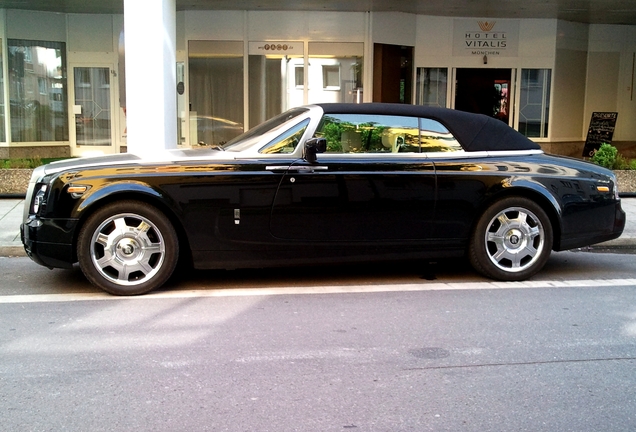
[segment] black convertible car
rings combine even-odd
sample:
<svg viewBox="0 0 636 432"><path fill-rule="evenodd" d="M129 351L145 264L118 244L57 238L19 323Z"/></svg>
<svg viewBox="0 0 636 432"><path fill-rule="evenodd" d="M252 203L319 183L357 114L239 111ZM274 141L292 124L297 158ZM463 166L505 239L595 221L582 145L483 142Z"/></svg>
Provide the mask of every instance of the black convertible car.
<svg viewBox="0 0 636 432"><path fill-rule="evenodd" d="M162 285L172 274L180 259L199 269L258 267L278 265L340 263L357 261L466 256L479 273L498 280L524 280L542 269L552 250L572 249L619 237L625 224L614 173L591 163L543 154L540 147L497 119L453 110L389 104L320 104L290 109L225 144L200 149L167 151L152 159L125 154L52 163L35 169L30 183L21 233L26 252L35 262L48 267L69 268L77 261L88 280L109 293L120 295L142 294Z"/></svg>

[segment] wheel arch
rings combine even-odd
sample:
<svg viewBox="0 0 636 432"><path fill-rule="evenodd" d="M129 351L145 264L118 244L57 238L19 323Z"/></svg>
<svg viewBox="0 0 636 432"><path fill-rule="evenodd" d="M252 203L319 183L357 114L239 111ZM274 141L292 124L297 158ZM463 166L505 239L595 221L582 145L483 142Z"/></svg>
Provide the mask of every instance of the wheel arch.
<svg viewBox="0 0 636 432"><path fill-rule="evenodd" d="M77 245L79 233L89 217L97 211L105 206L118 201L131 200L142 202L153 206L160 210L169 220L177 233L181 258L191 262L191 255L188 237L178 214L175 210L176 205L172 199L167 198L165 194L153 188L149 185L137 182L133 183L127 182L123 182L113 184L101 189L90 195L80 202L77 208L78 221L73 236L73 259L77 263Z"/></svg>
<svg viewBox="0 0 636 432"><path fill-rule="evenodd" d="M562 229L561 214L562 210L556 198L546 190L544 186L535 182L523 181L517 182L513 182L493 193L488 195L488 198L481 203L477 213L478 215L482 215L489 207L499 200L510 197L521 197L529 199L538 204L546 213L550 221L553 233L553 250L559 250ZM473 233L479 218L478 216L473 223L471 229L471 233Z"/></svg>

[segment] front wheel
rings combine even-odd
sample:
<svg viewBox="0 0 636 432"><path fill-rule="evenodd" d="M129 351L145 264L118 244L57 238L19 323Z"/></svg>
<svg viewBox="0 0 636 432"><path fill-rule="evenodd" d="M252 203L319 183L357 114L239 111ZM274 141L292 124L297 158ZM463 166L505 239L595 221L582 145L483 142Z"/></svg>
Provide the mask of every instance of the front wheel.
<svg viewBox="0 0 636 432"><path fill-rule="evenodd" d="M550 255L553 242L553 232L549 218L543 209L533 201L523 197L509 197L498 201L488 208L480 218L473 233L469 248L469 259L475 270L492 279L507 281L514 281L525 280L538 272L546 263Z"/></svg>
<svg viewBox="0 0 636 432"><path fill-rule="evenodd" d="M144 294L164 284L172 274L177 264L179 252L177 235L168 218L158 209L148 204L136 201L120 201L105 206L90 216L80 231L78 238L78 258L81 270L90 282L107 292L116 295L133 295Z"/></svg>

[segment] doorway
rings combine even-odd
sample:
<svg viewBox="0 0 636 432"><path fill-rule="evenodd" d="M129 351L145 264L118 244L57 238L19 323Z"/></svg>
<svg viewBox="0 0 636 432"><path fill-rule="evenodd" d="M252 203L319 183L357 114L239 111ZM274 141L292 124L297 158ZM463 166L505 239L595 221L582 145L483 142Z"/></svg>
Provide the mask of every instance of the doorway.
<svg viewBox="0 0 636 432"><path fill-rule="evenodd" d="M455 109L463 111L482 114L499 119L509 125L512 117L510 110L511 105L512 81L512 71L508 69L458 68L456 72L455 105Z"/></svg>
<svg viewBox="0 0 636 432"><path fill-rule="evenodd" d="M382 44L374 44L373 75L373 102L380 102L412 104L413 59L413 47L396 45Z"/></svg>
<svg viewBox="0 0 636 432"><path fill-rule="evenodd" d="M90 66L73 66L73 96L74 104L73 108L74 128L72 135L75 143L74 154L79 155L86 153L101 153L105 154L114 153L116 149L113 138L114 123L112 116L112 103L113 99L111 81L112 69L109 65L99 66L90 65Z"/></svg>

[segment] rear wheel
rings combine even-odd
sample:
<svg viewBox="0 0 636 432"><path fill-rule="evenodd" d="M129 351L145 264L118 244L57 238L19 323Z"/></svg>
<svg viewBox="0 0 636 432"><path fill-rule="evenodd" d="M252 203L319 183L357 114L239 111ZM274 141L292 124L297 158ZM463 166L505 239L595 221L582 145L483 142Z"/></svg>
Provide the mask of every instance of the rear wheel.
<svg viewBox="0 0 636 432"><path fill-rule="evenodd" d="M107 205L91 215L82 228L78 238L78 258L81 269L89 281L105 291L115 295L136 295L146 293L164 284L172 274L178 261L179 245L176 233L168 218L158 209L148 204L136 201L122 201Z"/></svg>
<svg viewBox="0 0 636 432"><path fill-rule="evenodd" d="M524 280L537 273L546 263L551 252L553 241L553 232L549 218L543 209L533 201L523 197L509 197L496 202L484 212L477 224L472 236L469 248L469 258L471 263L476 270L486 276L497 280L512 281Z"/></svg>

